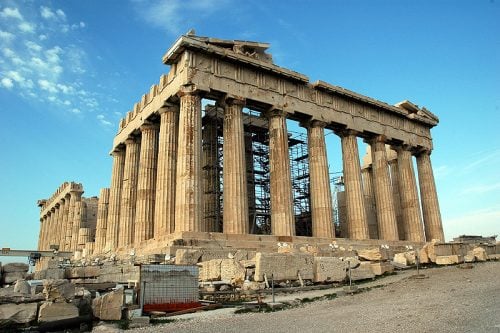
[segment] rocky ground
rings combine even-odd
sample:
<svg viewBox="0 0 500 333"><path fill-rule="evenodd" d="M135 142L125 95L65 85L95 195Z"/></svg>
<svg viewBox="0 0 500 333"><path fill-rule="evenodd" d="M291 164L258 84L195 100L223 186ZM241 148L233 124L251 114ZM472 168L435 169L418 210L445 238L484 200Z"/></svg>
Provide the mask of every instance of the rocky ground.
<svg viewBox="0 0 500 333"><path fill-rule="evenodd" d="M234 314L234 309L224 309L177 317L172 322L131 330L127 332L268 332L500 332L500 261L474 264L473 269L462 269L455 266L427 269L420 271L428 277L424 279L410 278L416 271L408 271L363 285L372 288L357 294L337 297L331 300L308 302L295 302L302 304L296 307L269 313L256 313ZM332 289L301 294L279 296L276 300L289 302L295 298L314 297L334 293Z"/></svg>

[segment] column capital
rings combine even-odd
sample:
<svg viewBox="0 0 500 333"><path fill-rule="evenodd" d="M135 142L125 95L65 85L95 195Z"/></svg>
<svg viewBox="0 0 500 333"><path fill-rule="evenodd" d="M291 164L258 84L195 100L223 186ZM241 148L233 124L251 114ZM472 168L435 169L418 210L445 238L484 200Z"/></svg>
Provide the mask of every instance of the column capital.
<svg viewBox="0 0 500 333"><path fill-rule="evenodd" d="M327 125L327 123L323 121L314 119L308 119L310 120L302 121L299 124L299 125L306 128L318 128L316 127L325 128Z"/></svg>
<svg viewBox="0 0 500 333"><path fill-rule="evenodd" d="M180 107L178 104L168 103L166 103L166 104L159 108L158 110L158 114L161 115L167 112L178 112Z"/></svg>
<svg viewBox="0 0 500 333"><path fill-rule="evenodd" d="M287 112L277 106L271 106L269 109L263 112L263 115L268 118L279 117L287 117Z"/></svg>
<svg viewBox="0 0 500 333"><path fill-rule="evenodd" d="M418 156L422 155L426 155L430 156L432 152L433 151L427 148L415 148L414 151L414 155L418 157Z"/></svg>
<svg viewBox="0 0 500 333"><path fill-rule="evenodd" d="M388 138L384 135L377 135L373 136L364 140L365 142L369 144L380 143L386 143L387 139Z"/></svg>
<svg viewBox="0 0 500 333"><path fill-rule="evenodd" d="M138 142L137 139L137 138L129 136L125 141L125 145L128 146L132 144L136 144Z"/></svg>
<svg viewBox="0 0 500 333"><path fill-rule="evenodd" d="M178 92L177 91L177 96L182 97L188 95L192 95L190 96L197 95L201 95L202 91L203 90L198 89L195 84L191 84L189 85L185 85L181 86Z"/></svg>
<svg viewBox="0 0 500 333"><path fill-rule="evenodd" d="M122 155L126 152L121 148L119 147L115 147L110 153L110 155L114 157L117 156Z"/></svg>
<svg viewBox="0 0 500 333"><path fill-rule="evenodd" d="M142 124L140 127L141 132L150 131L154 131L154 130L158 131L160 127L159 124L146 122L147 123Z"/></svg>
<svg viewBox="0 0 500 333"><path fill-rule="evenodd" d="M351 129L343 128L345 129L335 129L334 132L337 136L342 137L353 136L358 136L359 132L355 130Z"/></svg>
<svg viewBox="0 0 500 333"><path fill-rule="evenodd" d="M217 104L223 107L226 106L232 105L236 105L244 107L246 104L246 99L240 96L233 95L229 94L225 94L224 96L217 101Z"/></svg>

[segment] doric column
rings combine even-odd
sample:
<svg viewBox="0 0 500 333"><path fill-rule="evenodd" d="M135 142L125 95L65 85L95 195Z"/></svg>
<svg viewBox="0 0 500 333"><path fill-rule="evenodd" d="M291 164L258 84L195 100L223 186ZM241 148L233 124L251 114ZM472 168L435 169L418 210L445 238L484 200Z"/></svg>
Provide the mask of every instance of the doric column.
<svg viewBox="0 0 500 333"><path fill-rule="evenodd" d="M218 157L219 153L217 126L217 116L216 111L217 107L206 109L205 122L202 132L203 146L202 144L203 158L202 164L203 166L203 185L204 189L203 210L203 221L202 230L208 232L220 232L219 224L220 220L220 206L219 202L220 190L219 161Z"/></svg>
<svg viewBox="0 0 500 333"><path fill-rule="evenodd" d="M81 194L77 191L71 191L69 192L68 215L68 221L67 225L65 229L65 238L66 250L68 251L72 251L73 247L72 246L73 226L74 216L76 197L80 198Z"/></svg>
<svg viewBox="0 0 500 333"><path fill-rule="evenodd" d="M78 231L80 227L82 217L81 216L81 202L82 192L74 191L69 193L71 194L70 202L70 212L72 209L72 214L70 214L72 218L71 229L71 236L70 251L76 251L78 246ZM72 205L71 200L74 200Z"/></svg>
<svg viewBox="0 0 500 333"><path fill-rule="evenodd" d="M374 200L373 184L372 169L371 165L364 166L361 170L363 186L363 190L365 199L366 214L369 232L369 239L378 239L378 227L376 215L375 198Z"/></svg>
<svg viewBox="0 0 500 333"><path fill-rule="evenodd" d="M382 136L378 136L370 140L372 158L373 178L374 190L377 214L377 219L379 226L379 238L385 240L399 240L394 206L392 189L390 180L386 153L385 142L385 138Z"/></svg>
<svg viewBox="0 0 500 333"><path fill-rule="evenodd" d="M389 158L388 156L388 163L390 172L391 184L395 214L396 218L398 234L400 240L405 240L406 231L405 230L405 225L403 221L403 216L401 204L401 200L399 180L399 169L398 160L397 156L394 155Z"/></svg>
<svg viewBox="0 0 500 333"><path fill-rule="evenodd" d="M403 218L405 235L404 239L410 241L421 242L425 241L423 230L418 193L415 175L413 167L412 156L408 146L404 146L402 147L397 147L398 157L399 179L399 192L401 200L402 218Z"/></svg>
<svg viewBox="0 0 500 333"><path fill-rule="evenodd" d="M124 172L120 203L120 224L118 232L118 247L126 246L133 243L134 239L135 217L137 194L137 184L139 164L140 146L140 140L133 138L128 138L125 142L125 157Z"/></svg>
<svg viewBox="0 0 500 333"><path fill-rule="evenodd" d="M45 231L44 242L44 250L49 250L51 239L53 218L54 216L54 209L53 207L50 211L49 209L47 220L47 227Z"/></svg>
<svg viewBox="0 0 500 333"><path fill-rule="evenodd" d="M97 219L96 232L94 252L96 254L102 253L106 245L106 236L107 224L108 210L110 190L109 188L101 188L100 192L98 204Z"/></svg>
<svg viewBox="0 0 500 333"><path fill-rule="evenodd" d="M59 246L59 250L61 248L60 243L61 236L62 220L62 212L61 201L60 201L55 204L55 220L52 235L52 242L51 244L58 246Z"/></svg>
<svg viewBox="0 0 500 333"><path fill-rule="evenodd" d="M192 90L187 87L183 87L179 93L180 99L179 129L178 136L178 151L177 156L175 208L175 231L201 231L202 194L201 153L201 98L198 92Z"/></svg>
<svg viewBox="0 0 500 333"><path fill-rule="evenodd" d="M341 139L343 163L343 170L345 193L347 213L347 225L348 235L350 239L369 239L369 232L366 214L364 197L362 187L361 172L356 132L351 130L346 130L337 133Z"/></svg>
<svg viewBox="0 0 500 333"><path fill-rule="evenodd" d="M228 98L225 100L224 111L223 136L224 141L223 150L223 208L223 232L233 234L247 234L249 226L248 214L247 178L245 157L244 134L242 114L242 110L245 104L244 100L233 98Z"/></svg>
<svg viewBox="0 0 500 333"><path fill-rule="evenodd" d="M43 238L45 226L45 222L46 220L45 216L44 216L40 218L40 225L38 243L37 248L38 250L42 250L43 248Z"/></svg>
<svg viewBox="0 0 500 333"><path fill-rule="evenodd" d="M179 106L169 104L159 109L159 113L161 118L160 122L159 139L157 177L155 206L154 225L154 237L157 238L174 232L175 224L175 182L177 149L178 124Z"/></svg>
<svg viewBox="0 0 500 333"><path fill-rule="evenodd" d="M69 221L69 207L71 203L70 202L70 195L69 193L64 197L63 214L61 233L61 246L63 251L67 251L70 249L71 245L71 239L68 243L67 233Z"/></svg>
<svg viewBox="0 0 500 333"><path fill-rule="evenodd" d="M272 234L280 236L295 236L295 224L294 217L291 176L288 141L288 135L286 121L286 113L281 110L273 109L268 112L269 122L269 145L270 179L271 211Z"/></svg>
<svg viewBox="0 0 500 333"><path fill-rule="evenodd" d="M135 227L134 242L136 246L141 242L154 237L154 211L156 191L156 175L158 152L159 126L156 124L145 123L140 127L142 135L139 162L139 166L137 186L137 197L135 223Z"/></svg>
<svg viewBox="0 0 500 333"><path fill-rule="evenodd" d="M308 124L307 130L308 138L309 170L310 174L310 198L312 221L312 237L324 237L328 238L335 237L333 230L333 210L328 165L326 146L324 135L324 131L325 123L317 121L313 121Z"/></svg>
<svg viewBox="0 0 500 333"><path fill-rule="evenodd" d="M431 162L430 157L430 151L424 151L416 156L419 181L423 216L425 231L425 236L428 242L433 239L437 239L444 241L444 236L439 205L436 188Z"/></svg>
<svg viewBox="0 0 500 333"><path fill-rule="evenodd" d="M113 250L117 248L118 242L118 233L120 214L120 205L123 180L125 156L125 151L121 149L112 152L113 162L111 182L109 200L108 217L106 235L106 249Z"/></svg>

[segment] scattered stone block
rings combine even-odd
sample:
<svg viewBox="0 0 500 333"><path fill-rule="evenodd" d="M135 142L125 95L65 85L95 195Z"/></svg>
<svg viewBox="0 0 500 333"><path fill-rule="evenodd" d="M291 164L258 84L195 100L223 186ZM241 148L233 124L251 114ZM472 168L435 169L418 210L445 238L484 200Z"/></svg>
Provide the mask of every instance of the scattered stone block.
<svg viewBox="0 0 500 333"><path fill-rule="evenodd" d="M25 294L31 294L31 287L27 281L23 280L17 280L14 286L14 292Z"/></svg>
<svg viewBox="0 0 500 333"><path fill-rule="evenodd" d="M221 280L221 267L222 259L214 259L212 260L206 261L199 264L201 268L199 272L199 280L202 281L217 281Z"/></svg>
<svg viewBox="0 0 500 333"><path fill-rule="evenodd" d="M306 253L311 254L314 256L318 256L321 252L322 251L318 248L320 247L310 245L306 245L299 248L299 251L302 253Z"/></svg>
<svg viewBox="0 0 500 333"><path fill-rule="evenodd" d="M129 329L136 328L145 327L149 325L150 323L150 317L146 316L139 316L135 317L132 317L129 322Z"/></svg>
<svg viewBox="0 0 500 333"><path fill-rule="evenodd" d="M431 262L430 258L429 257L425 248L422 248L418 250L419 263L420 262L422 264L427 264Z"/></svg>
<svg viewBox="0 0 500 333"><path fill-rule="evenodd" d="M290 254L282 253L264 253L258 252L256 256L255 281L264 281L264 274L266 274L269 280L274 273L274 280L294 280L298 279L298 274L300 273L302 279L311 280L314 278L313 268L314 260L312 255L301 253Z"/></svg>
<svg viewBox="0 0 500 333"><path fill-rule="evenodd" d="M449 265L458 264L462 262L462 260L461 256L457 255L450 255L446 256L436 256L436 264L441 265Z"/></svg>
<svg viewBox="0 0 500 333"><path fill-rule="evenodd" d="M375 276L371 268L371 263L369 262L361 262L359 266L355 269L351 269L351 280L354 281L368 279L373 279Z"/></svg>
<svg viewBox="0 0 500 333"><path fill-rule="evenodd" d="M232 259L221 259L220 271L221 280L226 281L230 281L234 285L242 285L245 278L246 269L238 262Z"/></svg>
<svg viewBox="0 0 500 333"><path fill-rule="evenodd" d="M75 293L75 286L67 280L63 279L57 280L43 280L43 287L44 285L43 293L47 301L60 302L66 302L74 299Z"/></svg>
<svg viewBox="0 0 500 333"><path fill-rule="evenodd" d="M9 263L2 266L2 272L5 273L24 272L28 272L29 268L29 265L24 263Z"/></svg>
<svg viewBox="0 0 500 333"><path fill-rule="evenodd" d="M67 268L65 271L65 277L68 279L77 279L94 278L99 276L100 274L100 267L98 266L86 266L82 267L75 267Z"/></svg>
<svg viewBox="0 0 500 333"><path fill-rule="evenodd" d="M178 265L196 265L200 260L203 253L199 250L187 249L177 249L175 255L175 263Z"/></svg>
<svg viewBox="0 0 500 333"><path fill-rule="evenodd" d="M467 255L464 256L464 262L469 263L475 262L476 260L476 259L473 253L471 252L473 251L469 251Z"/></svg>
<svg viewBox="0 0 500 333"><path fill-rule="evenodd" d="M483 262L488 260L488 254L487 254L485 249L481 247L475 247L472 251L473 254L476 260L480 262Z"/></svg>
<svg viewBox="0 0 500 333"><path fill-rule="evenodd" d="M370 261L378 261L387 260L388 258L387 253L386 251L379 248L375 248L371 249L368 249L358 250L358 257L363 260Z"/></svg>
<svg viewBox="0 0 500 333"><path fill-rule="evenodd" d="M377 276L383 275L383 274L387 273L391 273L394 271L394 267L391 263L387 262L378 262L376 263L371 263L371 269L373 273Z"/></svg>
<svg viewBox="0 0 500 333"><path fill-rule="evenodd" d="M124 302L124 291L122 288L117 290L95 298L92 303L92 308L94 316L102 320L120 320L122 317L122 309Z"/></svg>
<svg viewBox="0 0 500 333"><path fill-rule="evenodd" d="M38 304L36 303L30 303L16 304L11 303L7 304L0 304L0 328L7 327L12 325L21 324L28 324L36 319Z"/></svg>
<svg viewBox="0 0 500 333"><path fill-rule="evenodd" d="M121 283L126 283L130 280L139 280L140 276L140 267L129 264L123 265L116 265L102 265L99 277L97 278L97 282L102 283L106 282Z"/></svg>
<svg viewBox="0 0 500 333"><path fill-rule="evenodd" d="M331 257L314 257L314 282L340 282L346 279L346 272L347 266L346 262L339 258Z"/></svg>
<svg viewBox="0 0 500 333"><path fill-rule="evenodd" d="M12 284L16 282L18 280L22 280L26 278L26 272L20 271L17 271L13 272L4 272L2 276L3 283L6 284Z"/></svg>
<svg viewBox="0 0 500 333"><path fill-rule="evenodd" d="M51 279L64 279L65 277L65 269L63 268L46 268L48 269L41 270L34 273L34 279L38 280Z"/></svg>
<svg viewBox="0 0 500 333"><path fill-rule="evenodd" d="M251 290L253 291L265 289L265 282L261 282L251 281L245 280L242 287L242 290Z"/></svg>
<svg viewBox="0 0 500 333"><path fill-rule="evenodd" d="M79 316L79 311L77 307L73 303L59 302L52 302L48 301L41 304L38 317L38 322L49 322L75 318Z"/></svg>
<svg viewBox="0 0 500 333"><path fill-rule="evenodd" d="M346 263L346 267L355 268L359 266L361 262L360 260L354 257L346 257L342 258L345 263Z"/></svg>

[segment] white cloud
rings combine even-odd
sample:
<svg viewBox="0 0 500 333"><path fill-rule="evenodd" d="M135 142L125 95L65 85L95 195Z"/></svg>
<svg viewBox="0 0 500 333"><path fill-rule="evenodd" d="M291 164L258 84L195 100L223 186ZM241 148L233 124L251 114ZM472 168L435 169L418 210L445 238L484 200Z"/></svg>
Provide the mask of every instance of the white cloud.
<svg viewBox="0 0 500 333"><path fill-rule="evenodd" d="M15 38L14 34L11 33L6 31L0 30L0 39L5 41L8 42L14 39Z"/></svg>
<svg viewBox="0 0 500 333"><path fill-rule="evenodd" d="M107 120L106 119L104 115L102 114L100 114L96 117L102 125L107 126L112 126L113 124L113 123Z"/></svg>
<svg viewBox="0 0 500 333"><path fill-rule="evenodd" d="M16 19L23 20L23 17L19 11L18 8L14 8L6 7L0 13L0 17L7 18L12 18Z"/></svg>
<svg viewBox="0 0 500 333"><path fill-rule="evenodd" d="M59 54L63 53L62 52L62 48L58 46L56 46L44 52L47 59L50 63L56 64L59 63L60 59Z"/></svg>
<svg viewBox="0 0 500 333"><path fill-rule="evenodd" d="M47 80L43 79L39 79L41 80L38 80L38 84L41 89L47 91L51 93L57 93L58 91L58 90L55 85L51 82Z"/></svg>
<svg viewBox="0 0 500 333"><path fill-rule="evenodd" d="M26 41L25 44L27 48L31 50L36 52L40 52L42 49L42 47L38 44L34 42L30 41Z"/></svg>
<svg viewBox="0 0 500 333"><path fill-rule="evenodd" d="M35 30L35 25L28 22L23 22L19 24L18 27L19 28L21 32L28 33L33 33Z"/></svg>
<svg viewBox="0 0 500 333"><path fill-rule="evenodd" d="M11 79L9 78L2 78L2 80L0 82L1 86L5 88L9 89L13 87L13 83Z"/></svg>
<svg viewBox="0 0 500 333"><path fill-rule="evenodd" d="M46 40L48 38L47 35L43 34L39 35L39 40L42 41Z"/></svg>
<svg viewBox="0 0 500 333"><path fill-rule="evenodd" d="M56 17L56 15L50 8L43 6L40 7L40 12L41 16L45 19L52 19Z"/></svg>
<svg viewBox="0 0 500 333"><path fill-rule="evenodd" d="M6 58L12 58L16 57L16 53L12 50L8 48L4 48L2 51L2 52Z"/></svg>
<svg viewBox="0 0 500 333"><path fill-rule="evenodd" d="M59 9L58 10L57 8L56 13L60 18L65 19L66 19L66 15L63 10Z"/></svg>
<svg viewBox="0 0 500 333"><path fill-rule="evenodd" d="M75 114L80 114L81 112L78 108L74 108L69 111Z"/></svg>
<svg viewBox="0 0 500 333"><path fill-rule="evenodd" d="M498 183L488 184L474 185L466 188L462 190L461 195L467 194L482 194L496 190L500 189L500 182L496 182Z"/></svg>

